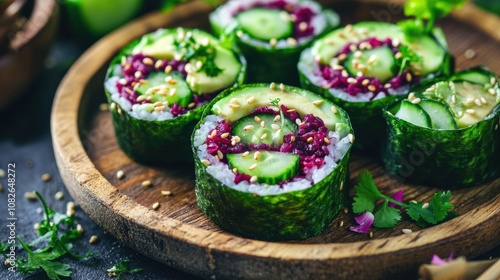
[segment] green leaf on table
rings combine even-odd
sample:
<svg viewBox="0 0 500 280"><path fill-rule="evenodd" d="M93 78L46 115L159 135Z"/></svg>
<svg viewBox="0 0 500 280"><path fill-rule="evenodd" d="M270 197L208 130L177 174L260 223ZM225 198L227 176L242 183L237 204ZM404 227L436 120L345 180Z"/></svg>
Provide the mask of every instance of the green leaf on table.
<svg viewBox="0 0 500 280"><path fill-rule="evenodd" d="M360 173L358 177L359 182L355 186L355 194L354 201L352 205L354 213L373 212L374 207L377 200L381 198L387 198L382 194L381 194L374 182L370 172L366 170Z"/></svg>
<svg viewBox="0 0 500 280"><path fill-rule="evenodd" d="M391 228L395 226L401 219L400 209L393 207L389 207L388 204L389 201L386 200L383 204L381 208L374 213L374 226L378 228Z"/></svg>
<svg viewBox="0 0 500 280"><path fill-rule="evenodd" d="M433 225L445 220L449 212L453 209L453 205L449 201L451 194L450 190L445 192L439 193L434 194L433 198L430 203L426 204L418 203L411 203L408 208L407 213L414 221L419 222L424 222Z"/></svg>

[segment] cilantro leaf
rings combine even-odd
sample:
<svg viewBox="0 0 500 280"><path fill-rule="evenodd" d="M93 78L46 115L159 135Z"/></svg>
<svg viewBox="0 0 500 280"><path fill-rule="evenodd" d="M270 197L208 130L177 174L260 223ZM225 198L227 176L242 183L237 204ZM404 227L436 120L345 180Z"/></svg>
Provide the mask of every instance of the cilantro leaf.
<svg viewBox="0 0 500 280"><path fill-rule="evenodd" d="M123 273L124 274L134 274L142 271L143 269L141 268L129 269L126 263L131 261L127 259L123 260L122 260L111 268L107 270L110 277L115 277L119 280Z"/></svg>
<svg viewBox="0 0 500 280"><path fill-rule="evenodd" d="M374 226L378 228L391 228L395 226L401 218L400 210L396 208L387 206L389 201L386 200L383 204L381 208L374 213Z"/></svg>
<svg viewBox="0 0 500 280"><path fill-rule="evenodd" d="M446 219L448 212L453 209L453 205L449 201L451 194L450 190L445 192L439 193L434 194L433 198L426 208L424 204L418 203L411 203L406 213L415 221L418 222L425 222L433 225L438 223Z"/></svg>
<svg viewBox="0 0 500 280"><path fill-rule="evenodd" d="M28 255L28 259L26 263L21 261L17 262L19 270L24 273L31 273L39 269L43 269L48 277L51 279L60 279L59 275L60 276L68 277L71 275L70 266L66 264L58 262L52 260L56 259L62 256L53 252L47 253L34 253L24 241L19 237L18 238L19 242Z"/></svg>
<svg viewBox="0 0 500 280"><path fill-rule="evenodd" d="M197 72L204 72L210 77L215 77L225 70L218 67L215 62L216 53L216 49L209 44L203 44L197 43L192 33L193 32L188 32L181 38L177 38L174 43L176 47L177 52L181 53L181 59L188 61L191 60L196 60L201 63L201 67L198 67Z"/></svg>
<svg viewBox="0 0 500 280"><path fill-rule="evenodd" d="M398 75L402 75L400 74L405 70L403 69L412 68L419 68L421 67L420 63L424 60L423 59L422 57L415 53L413 49L407 45L403 45L398 48L399 53L401 53L401 56L396 60L396 64L399 68Z"/></svg>
<svg viewBox="0 0 500 280"><path fill-rule="evenodd" d="M366 170L358 175L359 182L355 186L356 197L355 195L354 201L352 205L354 213L373 212L375 205L376 200L382 198L386 198L378 189L373 181L372 177L368 170Z"/></svg>

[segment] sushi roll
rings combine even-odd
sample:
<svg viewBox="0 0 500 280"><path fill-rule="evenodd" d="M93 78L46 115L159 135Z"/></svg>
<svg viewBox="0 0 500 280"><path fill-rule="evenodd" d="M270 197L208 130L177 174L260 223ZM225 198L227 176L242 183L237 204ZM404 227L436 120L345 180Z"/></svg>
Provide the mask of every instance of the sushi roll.
<svg viewBox="0 0 500 280"><path fill-rule="evenodd" d="M382 113L383 108L399 99L403 99L409 92L410 87L427 79L452 73L454 65L452 57L448 51L444 35L438 28L431 34L423 34L418 38L409 39L398 25L381 22L360 22L334 31L319 39L309 48L302 52L298 66L301 84L305 88L320 94L338 104L346 110L350 116L357 139L355 147L366 151L370 149L376 150L379 146L378 140L384 124Z"/></svg>
<svg viewBox="0 0 500 280"><path fill-rule="evenodd" d="M233 50L223 47L216 38L205 32L197 29L176 28L174 29L160 29L155 32L147 34L125 47L112 61L108 69L104 84L106 95L112 115L115 132L119 145L124 152L135 161L151 165L176 163L180 161L193 161L190 146L190 136L195 125L198 121L204 108L222 90L242 83L245 77L246 63L243 57Z"/></svg>
<svg viewBox="0 0 500 280"><path fill-rule="evenodd" d="M299 85L296 67L301 51L309 45L316 38L332 30L339 22L339 16L334 12L323 8L317 2L309 0L252 0L246 1L230 0L210 14L209 19L214 32L219 35L232 37L248 61L248 76L249 82L278 82Z"/></svg>
<svg viewBox="0 0 500 280"><path fill-rule="evenodd" d="M320 234L344 205L347 189L349 154L354 139L348 116L339 106L308 91L296 87L272 84L250 84L227 90L211 102L193 133L193 148L196 178L195 189L198 206L220 228L240 236L264 240L280 240L301 239Z"/></svg>
<svg viewBox="0 0 500 280"><path fill-rule="evenodd" d="M445 188L454 188L475 185L500 175L500 86L495 74L482 66L460 72L450 77L434 79L414 88L408 98L396 103L384 111L388 133L383 150L383 160L386 170L391 174L407 181Z"/></svg>

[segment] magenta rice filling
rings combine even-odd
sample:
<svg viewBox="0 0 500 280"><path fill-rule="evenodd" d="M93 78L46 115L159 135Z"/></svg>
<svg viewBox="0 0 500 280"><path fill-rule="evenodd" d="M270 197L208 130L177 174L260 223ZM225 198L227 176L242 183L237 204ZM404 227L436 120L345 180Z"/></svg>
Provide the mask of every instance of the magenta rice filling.
<svg viewBox="0 0 500 280"><path fill-rule="evenodd" d="M232 126L224 120L217 123L216 127L209 132L206 141L208 153L219 158L219 152L223 155L221 161L227 164L226 155L231 154L243 153L247 151L255 151L259 150L276 151L287 153L292 153L300 156L300 163L299 172L293 177L286 181L280 183L280 186L298 178L304 178L314 167L319 168L325 164L324 158L330 153L327 147L330 142L329 132L322 119L311 114L308 114L301 118L298 113L293 110L289 110L286 106L280 105L285 117L298 124L297 132L284 135L282 144L278 146L270 146L266 144L262 144L256 145L252 144L246 145L240 142L231 134ZM253 111L250 115L262 113L266 114L279 115L279 112L267 107L259 107ZM234 184L244 181L250 182L251 176L244 173L237 173L234 180Z"/></svg>
<svg viewBox="0 0 500 280"><path fill-rule="evenodd" d="M122 62L121 69L123 77L116 82L116 87L120 96L129 101L132 105L137 104L144 104L151 103L151 101L147 99L138 101L139 93L133 89L140 84L152 73L157 72L164 72L168 66L169 70L166 71L173 71L179 73L184 78L188 77L185 68L187 62L178 60L171 60L157 59L151 56L150 56L140 53L126 57L126 61ZM189 106L188 108L184 108L177 103L170 104L170 111L174 117L186 114L189 111L197 108L209 102L216 95L212 94L203 94L201 95L193 94L193 106Z"/></svg>
<svg viewBox="0 0 500 280"><path fill-rule="evenodd" d="M360 76L356 77L352 76L346 70L334 69L331 65L319 64L319 67L315 74L322 77L324 80L323 88L332 88L341 90L352 96L358 96L372 92L377 94L373 95L371 99L383 97L390 95L389 89L396 89L405 86L410 86L419 82L420 77L410 70L406 69L396 75L388 81L384 83L379 79L375 77ZM400 44L394 45L392 40L389 38L382 40L372 37L358 43L351 43L344 46L340 52L334 57L340 60L344 60L347 55L368 45L372 48L386 46L390 48L395 56L399 51Z"/></svg>

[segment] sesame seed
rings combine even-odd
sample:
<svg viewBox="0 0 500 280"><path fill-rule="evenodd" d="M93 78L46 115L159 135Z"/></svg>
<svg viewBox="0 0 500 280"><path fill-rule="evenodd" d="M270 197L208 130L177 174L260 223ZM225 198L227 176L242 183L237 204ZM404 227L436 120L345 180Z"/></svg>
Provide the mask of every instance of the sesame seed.
<svg viewBox="0 0 500 280"><path fill-rule="evenodd" d="M372 85L369 85L368 88L369 91L374 92L376 91L376 86Z"/></svg>
<svg viewBox="0 0 500 280"><path fill-rule="evenodd" d="M412 76L410 72L407 72L406 75L406 80L409 82L413 81L412 80Z"/></svg>
<svg viewBox="0 0 500 280"><path fill-rule="evenodd" d="M134 91L127 87L123 89L125 90L125 92L129 94L132 94L133 92Z"/></svg>
<svg viewBox="0 0 500 280"><path fill-rule="evenodd" d="M265 121L261 121L260 124L260 125L263 129L265 126Z"/></svg>
<svg viewBox="0 0 500 280"><path fill-rule="evenodd" d="M373 232L370 231L369 233L369 237L372 238L373 238Z"/></svg>
<svg viewBox="0 0 500 280"><path fill-rule="evenodd" d="M470 97L466 99L466 103L470 104L474 102L474 98Z"/></svg>
<svg viewBox="0 0 500 280"><path fill-rule="evenodd" d="M491 87L488 91L491 95L495 95L496 93L494 89L492 88Z"/></svg>
<svg viewBox="0 0 500 280"><path fill-rule="evenodd" d="M256 99L255 96L251 96L253 97L248 98L246 102L248 103L246 104L252 104L255 100Z"/></svg>
<svg viewBox="0 0 500 280"><path fill-rule="evenodd" d="M172 66L171 65L167 65L165 68L164 72L167 74L169 74L172 70Z"/></svg>
<svg viewBox="0 0 500 280"><path fill-rule="evenodd" d="M312 137L308 137L310 138L307 138L306 142L308 143L312 143L314 140L314 138Z"/></svg>
<svg viewBox="0 0 500 280"><path fill-rule="evenodd" d="M250 182L253 183L257 182L258 179L257 176L253 176L250 178Z"/></svg>
<svg viewBox="0 0 500 280"><path fill-rule="evenodd" d="M50 181L52 177L51 176L49 173L46 173L41 176L41 180L44 182L46 182Z"/></svg>
<svg viewBox="0 0 500 280"><path fill-rule="evenodd" d="M430 88L426 89L426 92L431 92L435 90L435 86L431 86Z"/></svg>
<svg viewBox="0 0 500 280"><path fill-rule="evenodd" d="M236 34L240 39L243 35L243 32L240 30L239 29L236 33Z"/></svg>
<svg viewBox="0 0 500 280"><path fill-rule="evenodd" d="M64 195L65 194L61 191L60 191L56 193L54 197L55 197L56 200L60 200L63 199Z"/></svg>
<svg viewBox="0 0 500 280"><path fill-rule="evenodd" d="M89 243L92 244L96 243L98 240L98 236L94 235L93 234L89 240Z"/></svg>
<svg viewBox="0 0 500 280"><path fill-rule="evenodd" d="M236 174L238 173L238 169L237 168L233 168L232 171L235 175Z"/></svg>
<svg viewBox="0 0 500 280"><path fill-rule="evenodd" d="M127 81L125 78L122 78L118 80L118 83L122 85L127 85L128 82Z"/></svg>
<svg viewBox="0 0 500 280"><path fill-rule="evenodd" d="M415 99L415 94L416 93L412 92L408 95L408 100L410 100L410 101L414 99Z"/></svg>
<svg viewBox="0 0 500 280"><path fill-rule="evenodd" d="M344 223L343 219L339 224L339 227L343 227Z"/></svg>
<svg viewBox="0 0 500 280"><path fill-rule="evenodd" d="M291 113L297 111L294 109L289 109L288 108L287 113Z"/></svg>
<svg viewBox="0 0 500 280"><path fill-rule="evenodd" d="M224 157L223 153L219 150L217 150L217 155L219 159L223 159Z"/></svg>
<svg viewBox="0 0 500 280"><path fill-rule="evenodd" d="M271 47L275 47L277 43L278 42L276 38L272 38L271 40L270 38L269 44Z"/></svg>
<svg viewBox="0 0 500 280"><path fill-rule="evenodd" d="M260 124L261 120L258 116L254 116L255 123L256 122Z"/></svg>
<svg viewBox="0 0 500 280"><path fill-rule="evenodd" d="M215 129L213 130L212 131L208 136L209 139L211 139L215 137L217 133Z"/></svg>
<svg viewBox="0 0 500 280"><path fill-rule="evenodd" d="M342 61L346 59L347 57L347 56L344 52L342 55L341 53L338 57L339 60Z"/></svg>
<svg viewBox="0 0 500 280"><path fill-rule="evenodd" d="M408 234L412 233L412 230L410 229L402 229L402 231L404 234Z"/></svg>
<svg viewBox="0 0 500 280"><path fill-rule="evenodd" d="M335 114L339 113L338 112L338 108L337 110L336 106L332 105L331 107L331 111Z"/></svg>
<svg viewBox="0 0 500 280"><path fill-rule="evenodd" d="M254 129L254 126L252 125L246 125L244 128L245 131L248 131Z"/></svg>
<svg viewBox="0 0 500 280"><path fill-rule="evenodd" d="M158 106L154 108L155 113L156 112L160 112L166 109L166 107L164 106Z"/></svg>
<svg viewBox="0 0 500 280"><path fill-rule="evenodd" d="M116 177L119 179L123 179L125 176L125 172L122 170L118 170L116 174Z"/></svg>
<svg viewBox="0 0 500 280"><path fill-rule="evenodd" d="M150 180L146 180L142 182L141 185L142 187L147 188L152 186L152 184Z"/></svg>
<svg viewBox="0 0 500 280"><path fill-rule="evenodd" d="M243 157L245 157L249 155L249 151L247 151L243 153L242 156Z"/></svg>
<svg viewBox="0 0 500 280"><path fill-rule="evenodd" d="M356 76L359 77L363 77L363 72L360 71L356 73Z"/></svg>
<svg viewBox="0 0 500 280"><path fill-rule="evenodd" d="M346 206L344 209L343 207L343 212L347 214L348 213L348 209Z"/></svg>
<svg viewBox="0 0 500 280"><path fill-rule="evenodd" d="M355 59L353 59L351 63L352 65L352 67L357 69L359 64L359 60Z"/></svg>
<svg viewBox="0 0 500 280"><path fill-rule="evenodd" d="M354 57L359 58L363 56L363 53L361 51L357 51L353 53Z"/></svg>
<svg viewBox="0 0 500 280"><path fill-rule="evenodd" d="M71 217L73 217L75 213L75 210L73 209L67 209L66 212L66 216Z"/></svg>
<svg viewBox="0 0 500 280"><path fill-rule="evenodd" d="M488 104L488 101L483 97L481 97L480 100L483 104Z"/></svg>
<svg viewBox="0 0 500 280"><path fill-rule="evenodd" d="M411 103L416 104L420 103L421 101L421 99L419 98L414 98L411 102Z"/></svg>
<svg viewBox="0 0 500 280"><path fill-rule="evenodd" d="M308 23L306 22L300 22L299 25L299 30L301 31L305 31L308 27Z"/></svg>
<svg viewBox="0 0 500 280"><path fill-rule="evenodd" d="M345 70L343 70L341 74L343 76L341 77L347 78L349 75L347 71Z"/></svg>
<svg viewBox="0 0 500 280"><path fill-rule="evenodd" d="M326 137L325 136L323 140L326 144L330 144L330 140Z"/></svg>
<svg viewBox="0 0 500 280"><path fill-rule="evenodd" d="M153 65L154 63L154 62L151 58L147 57L145 57L142 61L143 64L148 65Z"/></svg>
<svg viewBox="0 0 500 280"><path fill-rule="evenodd" d="M279 122L281 118L281 116L280 115L276 115L274 118L274 122Z"/></svg>
<svg viewBox="0 0 500 280"><path fill-rule="evenodd" d="M141 102L146 100L147 96L143 95L139 95L141 96L138 96L136 100L137 102Z"/></svg>
<svg viewBox="0 0 500 280"><path fill-rule="evenodd" d="M290 138L291 143L292 142L295 142L296 138L293 134Z"/></svg>
<svg viewBox="0 0 500 280"><path fill-rule="evenodd" d="M482 107L482 103L480 99L475 99L474 102L478 107Z"/></svg>
<svg viewBox="0 0 500 280"><path fill-rule="evenodd" d="M467 49L465 52L465 56L467 59L471 59L475 57L476 53L473 49Z"/></svg>
<svg viewBox="0 0 500 280"><path fill-rule="evenodd" d="M398 59L402 57L403 56L401 52L397 52L395 55L395 58Z"/></svg>
<svg viewBox="0 0 500 280"><path fill-rule="evenodd" d="M312 103L316 106L317 106L321 105L324 101L325 100L317 100Z"/></svg>
<svg viewBox="0 0 500 280"><path fill-rule="evenodd" d="M284 84L282 83L280 83L279 87L282 92L284 92L286 89Z"/></svg>
<svg viewBox="0 0 500 280"><path fill-rule="evenodd" d="M281 128L279 125L273 123L272 125L271 123L271 127L272 129L277 131L278 130Z"/></svg>
<svg viewBox="0 0 500 280"><path fill-rule="evenodd" d="M290 46L296 46L297 44L298 43L296 39L292 37L288 38L287 37L287 41Z"/></svg>
<svg viewBox="0 0 500 280"><path fill-rule="evenodd" d="M453 104L456 104L456 96L454 95L452 95L451 100Z"/></svg>
<svg viewBox="0 0 500 280"><path fill-rule="evenodd" d="M195 107L197 105L195 104L197 103L193 102L188 104L188 108L190 108L190 109Z"/></svg>
<svg viewBox="0 0 500 280"><path fill-rule="evenodd" d="M136 71L134 74L135 79L136 78L140 78L142 75L143 74L139 71Z"/></svg>
<svg viewBox="0 0 500 280"><path fill-rule="evenodd" d="M344 186L344 181L342 181L340 185L339 191L340 190L342 190Z"/></svg>
<svg viewBox="0 0 500 280"><path fill-rule="evenodd" d="M349 46L350 51L353 52L354 52L358 49L356 45L352 44Z"/></svg>
<svg viewBox="0 0 500 280"><path fill-rule="evenodd" d="M69 201L66 206L66 208L67 210L72 209L74 210L75 208L76 207L74 202L70 201Z"/></svg>
<svg viewBox="0 0 500 280"><path fill-rule="evenodd" d="M225 139L226 138L229 136L229 132L224 132L226 133L221 134L221 138Z"/></svg>
<svg viewBox="0 0 500 280"><path fill-rule="evenodd" d="M161 195L166 196L172 196L172 192L167 190L168 191L162 190L161 193Z"/></svg>
<svg viewBox="0 0 500 280"><path fill-rule="evenodd" d="M163 103L159 101L158 101L153 104L155 107L159 106L163 106Z"/></svg>
<svg viewBox="0 0 500 280"><path fill-rule="evenodd" d="M499 126L500 125L496 124L495 129L495 131L498 130Z"/></svg>
<svg viewBox="0 0 500 280"><path fill-rule="evenodd" d="M354 143L355 138L353 134L348 134L348 136L350 143Z"/></svg>
<svg viewBox="0 0 500 280"><path fill-rule="evenodd" d="M256 162L255 164L252 164L249 168L249 170L252 170L256 168L257 166Z"/></svg>
<svg viewBox="0 0 500 280"><path fill-rule="evenodd" d="M372 49L372 45L366 42L362 42L360 45L360 49L362 50L366 49L369 50L367 49Z"/></svg>
<svg viewBox="0 0 500 280"><path fill-rule="evenodd" d="M298 117L295 121L296 124L300 126L302 123L302 122Z"/></svg>
<svg viewBox="0 0 500 280"><path fill-rule="evenodd" d="M159 69L161 67L163 63L161 60L157 60L154 65L155 69Z"/></svg>
<svg viewBox="0 0 500 280"><path fill-rule="evenodd" d="M119 107L118 106L117 111L120 115L122 115L122 111L121 107Z"/></svg>
<svg viewBox="0 0 500 280"><path fill-rule="evenodd" d="M32 192L26 192L24 193L24 197L29 200L36 200L37 198L37 197L34 191Z"/></svg>
<svg viewBox="0 0 500 280"><path fill-rule="evenodd" d="M473 109L467 109L466 112L467 114L471 114L471 115L476 113L477 112Z"/></svg>
<svg viewBox="0 0 500 280"><path fill-rule="evenodd" d="M267 138L268 134L267 136L267 133L264 133L261 137L260 139L263 140L266 138Z"/></svg>
<svg viewBox="0 0 500 280"><path fill-rule="evenodd" d="M201 163L205 165L206 166L210 166L211 165L210 161L206 160L208 159L205 159L201 160Z"/></svg>
<svg viewBox="0 0 500 280"><path fill-rule="evenodd" d="M270 85L270 89L273 90L277 89L276 88L276 85L273 81Z"/></svg>
<svg viewBox="0 0 500 280"><path fill-rule="evenodd" d="M384 88L388 89L391 88L391 84L389 83L388 83L384 85Z"/></svg>
<svg viewBox="0 0 500 280"><path fill-rule="evenodd" d="M82 226L80 225L82 224L77 224L76 227L77 232L81 235L83 232L84 231Z"/></svg>
<svg viewBox="0 0 500 280"><path fill-rule="evenodd" d="M422 206L423 209L427 209L429 207L429 203L424 203Z"/></svg>
<svg viewBox="0 0 500 280"><path fill-rule="evenodd" d="M121 64L124 65L127 63L127 59L126 56L122 56L121 59Z"/></svg>
<svg viewBox="0 0 500 280"><path fill-rule="evenodd" d="M155 202L152 206L152 209L157 210L160 206L159 202Z"/></svg>
<svg viewBox="0 0 500 280"><path fill-rule="evenodd" d="M418 202L415 200L410 200L410 204L411 203L417 204Z"/></svg>
<svg viewBox="0 0 500 280"><path fill-rule="evenodd" d="M260 151L256 151L254 155L254 159L256 160L260 157L261 153Z"/></svg>
<svg viewBox="0 0 500 280"><path fill-rule="evenodd" d="M493 77L490 78L490 83L492 86L495 85L496 81L497 80Z"/></svg>
<svg viewBox="0 0 500 280"><path fill-rule="evenodd" d="M347 82L350 84L356 84L357 82L358 81L354 78L351 77L347 79Z"/></svg>
<svg viewBox="0 0 500 280"><path fill-rule="evenodd" d="M236 104L231 104L231 102L228 106L232 108L232 109L236 109L240 108L240 105Z"/></svg>
<svg viewBox="0 0 500 280"><path fill-rule="evenodd" d="M339 38L346 38L346 35L342 32L338 32L337 35Z"/></svg>
<svg viewBox="0 0 500 280"><path fill-rule="evenodd" d="M371 65L376 61L377 57L376 55L371 55L368 61L366 62L370 65Z"/></svg>

